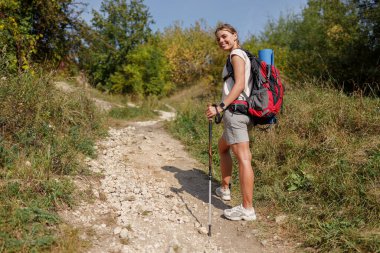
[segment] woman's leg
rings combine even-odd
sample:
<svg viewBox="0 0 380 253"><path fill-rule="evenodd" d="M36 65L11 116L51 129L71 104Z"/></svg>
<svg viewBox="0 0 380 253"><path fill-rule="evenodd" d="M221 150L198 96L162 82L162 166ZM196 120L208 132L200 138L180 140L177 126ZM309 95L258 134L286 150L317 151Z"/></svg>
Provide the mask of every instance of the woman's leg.
<svg viewBox="0 0 380 253"><path fill-rule="evenodd" d="M239 177L241 190L243 201L243 208L252 208L253 191L254 183L254 175L251 163L252 156L250 150L249 146L249 142L244 142L231 145L231 148L238 161L239 169Z"/></svg>
<svg viewBox="0 0 380 253"><path fill-rule="evenodd" d="M229 187L229 183L231 178L232 170L232 160L231 155L229 151L230 149L230 145L225 141L223 137L222 136L219 140L218 145L218 149L220 157L220 162L222 178L222 185L221 183L222 188L226 189Z"/></svg>

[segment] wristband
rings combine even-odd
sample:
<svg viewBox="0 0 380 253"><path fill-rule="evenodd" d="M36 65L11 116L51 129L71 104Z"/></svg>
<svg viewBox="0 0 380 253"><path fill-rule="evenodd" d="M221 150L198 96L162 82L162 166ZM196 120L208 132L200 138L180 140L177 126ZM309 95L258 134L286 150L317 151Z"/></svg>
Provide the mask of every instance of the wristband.
<svg viewBox="0 0 380 253"><path fill-rule="evenodd" d="M214 106L216 112L215 119L215 123L218 124L221 122L223 116L221 115L220 114L217 107L219 106L215 104L211 105Z"/></svg>
<svg viewBox="0 0 380 253"><path fill-rule="evenodd" d="M221 110L225 111L225 106L224 102L222 102L218 105L223 109Z"/></svg>

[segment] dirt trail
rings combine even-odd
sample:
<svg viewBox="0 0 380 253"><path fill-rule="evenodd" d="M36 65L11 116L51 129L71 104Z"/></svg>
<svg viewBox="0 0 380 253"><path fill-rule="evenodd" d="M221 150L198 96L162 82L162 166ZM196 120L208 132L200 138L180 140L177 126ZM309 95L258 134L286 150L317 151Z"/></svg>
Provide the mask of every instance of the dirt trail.
<svg viewBox="0 0 380 253"><path fill-rule="evenodd" d="M79 229L81 237L92 244L89 248L77 251L94 252L296 252L290 243L275 233L271 234L261 228L260 224L267 218L258 211L258 220L253 222L232 222L222 218L222 211L230 205L215 196L212 197L212 237L207 237L208 209L208 176L201 171L205 166L192 159L185 151L183 145L168 134L164 129L162 119L157 121L135 122L123 122L120 126L109 129L109 136L97 144L98 155L96 159L87 158L86 163L92 171L101 175L99 180L80 177L75 180L78 187L83 189L90 188L94 200L83 202L73 209L63 211L59 214L68 223ZM173 114L162 114L164 119L171 118ZM213 183L213 190L218 186Z"/></svg>

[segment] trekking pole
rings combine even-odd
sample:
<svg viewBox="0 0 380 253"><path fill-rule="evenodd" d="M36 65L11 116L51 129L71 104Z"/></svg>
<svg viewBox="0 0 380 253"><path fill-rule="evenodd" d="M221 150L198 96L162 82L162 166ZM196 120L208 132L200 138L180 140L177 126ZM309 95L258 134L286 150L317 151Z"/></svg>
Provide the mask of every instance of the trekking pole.
<svg viewBox="0 0 380 253"><path fill-rule="evenodd" d="M209 205L208 212L209 216L208 229L208 236L211 237L211 189L212 171L212 119L209 119Z"/></svg>

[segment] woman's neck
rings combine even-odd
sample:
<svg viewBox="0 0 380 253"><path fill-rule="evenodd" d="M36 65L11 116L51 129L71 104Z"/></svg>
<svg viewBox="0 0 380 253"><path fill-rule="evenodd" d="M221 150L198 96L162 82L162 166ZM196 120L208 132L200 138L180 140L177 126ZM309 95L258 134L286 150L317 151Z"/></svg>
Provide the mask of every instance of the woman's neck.
<svg viewBox="0 0 380 253"><path fill-rule="evenodd" d="M237 44L235 45L231 48L230 52L234 50L235 49L239 49L240 47L241 46Z"/></svg>

